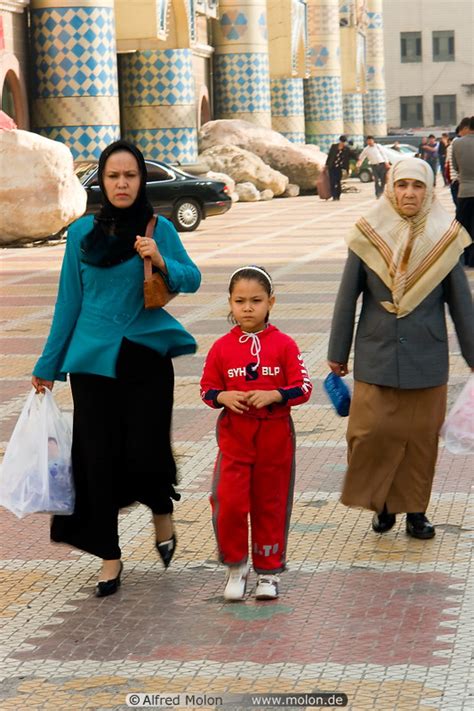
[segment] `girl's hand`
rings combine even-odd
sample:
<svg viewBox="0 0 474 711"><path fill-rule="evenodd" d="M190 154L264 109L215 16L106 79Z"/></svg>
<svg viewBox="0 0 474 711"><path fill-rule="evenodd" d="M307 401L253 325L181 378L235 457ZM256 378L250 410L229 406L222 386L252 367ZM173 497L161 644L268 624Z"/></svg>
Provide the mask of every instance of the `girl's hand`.
<svg viewBox="0 0 474 711"><path fill-rule="evenodd" d="M238 414L242 414L250 408L246 405L247 393L239 391L222 391L217 397L217 402L225 406L225 407Z"/></svg>
<svg viewBox="0 0 474 711"><path fill-rule="evenodd" d="M54 385L54 381L45 380L36 376L32 376L31 382L37 393L44 393L46 387L51 391Z"/></svg>
<svg viewBox="0 0 474 711"><path fill-rule="evenodd" d="M283 398L281 394L278 390L265 391L261 390L256 390L247 392L247 403L257 409L261 409L262 408L273 404L282 402Z"/></svg>
<svg viewBox="0 0 474 711"><path fill-rule="evenodd" d="M341 377L343 377L348 374L349 370L348 369L347 363L341 363L330 361L328 361L328 364L332 372L337 375Z"/></svg>
<svg viewBox="0 0 474 711"><path fill-rule="evenodd" d="M154 239L145 237L137 236L134 247L142 259L146 257L150 257L153 265L165 273L167 272L165 262Z"/></svg>

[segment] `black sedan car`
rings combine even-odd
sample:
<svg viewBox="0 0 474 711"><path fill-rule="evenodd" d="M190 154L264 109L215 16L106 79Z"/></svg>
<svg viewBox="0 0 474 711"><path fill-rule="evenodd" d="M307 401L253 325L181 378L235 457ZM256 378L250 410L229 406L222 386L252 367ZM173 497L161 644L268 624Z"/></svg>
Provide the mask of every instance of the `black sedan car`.
<svg viewBox="0 0 474 711"><path fill-rule="evenodd" d="M146 160L148 176L147 185L147 194L153 206L158 213L170 219L179 231L192 231L197 228L201 220L207 217L224 213L232 207L232 201L225 183L189 175L174 166L156 161ZM76 164L75 172L80 181L87 192L87 205L86 214L94 213L99 210L102 202L102 195L97 179L97 163L84 162Z"/></svg>

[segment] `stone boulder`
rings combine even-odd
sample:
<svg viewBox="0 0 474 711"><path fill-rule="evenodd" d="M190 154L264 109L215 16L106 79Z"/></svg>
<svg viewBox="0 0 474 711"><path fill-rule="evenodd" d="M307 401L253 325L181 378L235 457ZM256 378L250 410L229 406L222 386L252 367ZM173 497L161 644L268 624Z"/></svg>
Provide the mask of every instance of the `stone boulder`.
<svg viewBox="0 0 474 711"><path fill-rule="evenodd" d="M228 175L224 173L220 173L212 171L208 171L206 174L206 177L215 181L224 182L228 189L231 195L235 190L235 181Z"/></svg>
<svg viewBox="0 0 474 711"><path fill-rule="evenodd" d="M251 152L260 157L265 163L289 178L289 182L298 185L304 190L313 189L320 172L326 161L327 155L319 150L318 146L292 143L279 133L270 129L258 126L247 121L225 119L207 122L203 125L199 133L199 145L204 154L211 148L217 145L233 145Z"/></svg>
<svg viewBox="0 0 474 711"><path fill-rule="evenodd" d="M276 195L281 195L285 190L289 182L287 177L267 165L256 154L233 145L216 145L207 149L199 156L199 160L203 160L210 165L212 171L226 173L237 183L250 182L260 191L270 189Z"/></svg>
<svg viewBox="0 0 474 711"><path fill-rule="evenodd" d="M274 195L272 191L269 189L267 189L260 192L260 200L263 201L267 201L273 199Z"/></svg>
<svg viewBox="0 0 474 711"><path fill-rule="evenodd" d="M237 193L240 201L245 202L252 202L260 200L260 193L252 182L245 182L241 183L237 183L235 187Z"/></svg>
<svg viewBox="0 0 474 711"><path fill-rule="evenodd" d="M290 183L287 187L287 188L283 194L282 197L295 197L299 196L300 192L300 188L298 185L292 184Z"/></svg>
<svg viewBox="0 0 474 711"><path fill-rule="evenodd" d="M30 241L48 237L58 232L85 212L87 197L86 192L75 175L72 154L65 144L22 130L1 130L0 135L0 244L5 245Z"/></svg>

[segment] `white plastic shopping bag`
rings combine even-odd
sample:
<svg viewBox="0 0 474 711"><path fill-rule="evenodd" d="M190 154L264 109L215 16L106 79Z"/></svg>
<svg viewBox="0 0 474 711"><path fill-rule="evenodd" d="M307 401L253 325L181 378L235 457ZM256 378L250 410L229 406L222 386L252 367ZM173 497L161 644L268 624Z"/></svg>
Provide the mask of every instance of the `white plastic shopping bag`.
<svg viewBox="0 0 474 711"><path fill-rule="evenodd" d="M457 454L470 454L474 453L474 374L471 375L450 411L441 429L441 435L444 439L446 448L451 452Z"/></svg>
<svg viewBox="0 0 474 711"><path fill-rule="evenodd" d="M51 392L46 388L44 394L37 394L33 388L27 399L8 444L0 474L0 504L11 511L20 518L29 513L45 512L66 515L72 514L74 507L74 491L72 477L71 454L72 433L68 421L60 411Z"/></svg>

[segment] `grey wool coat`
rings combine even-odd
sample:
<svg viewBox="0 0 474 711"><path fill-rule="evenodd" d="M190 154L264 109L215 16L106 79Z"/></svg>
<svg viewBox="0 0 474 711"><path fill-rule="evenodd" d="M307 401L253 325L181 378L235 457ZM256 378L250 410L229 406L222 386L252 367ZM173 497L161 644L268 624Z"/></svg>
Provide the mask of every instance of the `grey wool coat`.
<svg viewBox="0 0 474 711"><path fill-rule="evenodd" d="M357 299L362 293L362 305L354 345L354 379L368 383L403 389L429 388L447 383L449 372L449 352L445 308L446 303L453 321L463 357L470 367L474 369L474 310L469 285L462 266L459 262L445 278L414 310L404 317L399 319L381 305L381 301L392 301L391 293L383 281L350 249L334 309L327 360L342 363L348 362L353 338Z"/></svg>

